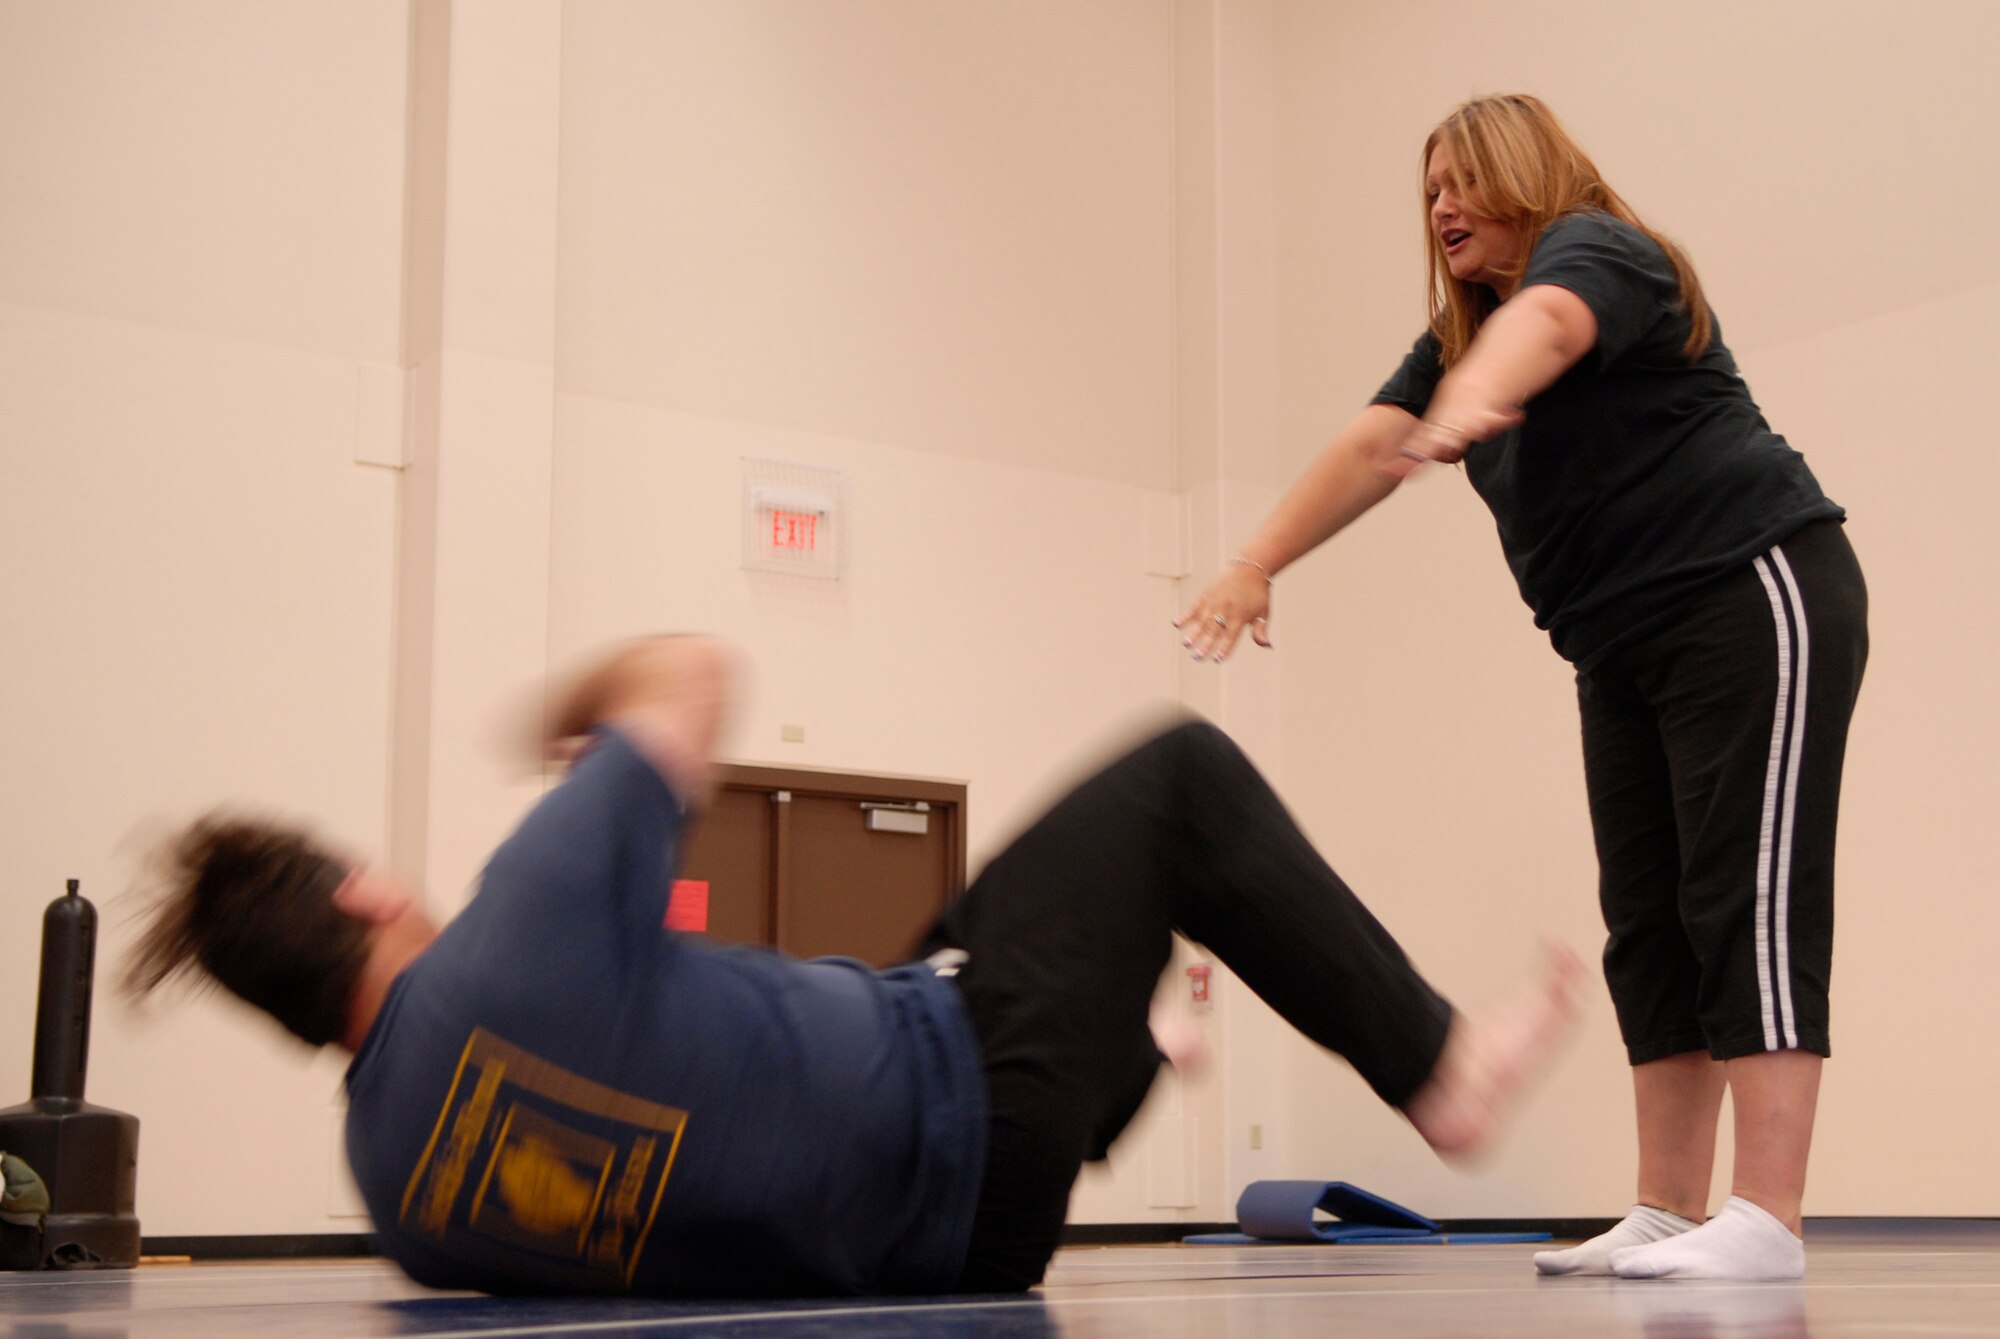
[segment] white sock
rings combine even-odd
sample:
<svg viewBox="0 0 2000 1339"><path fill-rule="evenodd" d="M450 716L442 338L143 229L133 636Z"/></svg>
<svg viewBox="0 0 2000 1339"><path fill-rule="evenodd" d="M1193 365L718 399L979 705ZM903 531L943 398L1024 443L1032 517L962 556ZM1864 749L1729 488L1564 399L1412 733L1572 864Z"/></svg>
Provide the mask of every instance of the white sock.
<svg viewBox="0 0 2000 1339"><path fill-rule="evenodd" d="M1732 1197L1708 1223L1671 1239L1618 1250L1611 1258L1612 1271L1620 1277L1635 1279L1662 1278L1746 1281L1779 1281L1800 1279L1804 1271L1804 1242L1768 1212L1743 1198Z"/></svg>
<svg viewBox="0 0 2000 1339"><path fill-rule="evenodd" d="M1570 1248L1537 1252L1533 1261L1539 1273L1551 1275L1611 1275L1611 1260L1613 1251L1659 1241L1695 1230L1698 1224L1669 1212L1640 1204L1610 1230Z"/></svg>

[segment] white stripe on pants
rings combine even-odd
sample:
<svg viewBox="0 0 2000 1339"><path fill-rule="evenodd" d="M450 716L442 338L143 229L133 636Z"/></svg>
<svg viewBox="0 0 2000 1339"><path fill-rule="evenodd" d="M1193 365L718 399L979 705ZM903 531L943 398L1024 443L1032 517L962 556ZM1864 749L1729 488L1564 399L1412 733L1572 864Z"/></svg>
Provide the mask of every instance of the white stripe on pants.
<svg viewBox="0 0 2000 1339"><path fill-rule="evenodd" d="M1757 968L1766 1050L1790 1049L1798 1045L1792 1006L1788 915L1791 856L1800 760L1805 732L1810 643L1803 603L1794 576L1781 548L1775 547L1752 562L1770 598L1777 640L1779 678L1759 842L1756 914Z"/></svg>

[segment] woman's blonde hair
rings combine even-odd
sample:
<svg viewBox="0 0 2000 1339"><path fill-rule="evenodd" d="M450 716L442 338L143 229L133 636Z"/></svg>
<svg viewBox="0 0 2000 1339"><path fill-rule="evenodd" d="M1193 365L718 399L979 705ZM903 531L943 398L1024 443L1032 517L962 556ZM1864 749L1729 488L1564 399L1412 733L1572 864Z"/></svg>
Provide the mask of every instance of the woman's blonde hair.
<svg viewBox="0 0 2000 1339"><path fill-rule="evenodd" d="M1602 177L1543 102L1527 94L1479 97L1463 104L1429 134L1420 161L1420 174L1427 175L1432 152L1441 143L1449 148L1461 178L1459 189L1477 203L1475 212L1518 225L1531 247L1549 223L1565 215L1588 210L1602 212L1639 229L1660 246L1676 270L1682 307L1690 314L1690 334L1682 349L1691 362L1707 350L1712 334L1712 318L1691 262L1677 245L1645 224ZM1461 282L1450 273L1440 240L1429 223L1430 200L1424 199L1430 324L1448 368L1464 355L1483 320L1498 306L1498 298L1487 285ZM1530 257L1523 255L1512 277L1524 272Z"/></svg>

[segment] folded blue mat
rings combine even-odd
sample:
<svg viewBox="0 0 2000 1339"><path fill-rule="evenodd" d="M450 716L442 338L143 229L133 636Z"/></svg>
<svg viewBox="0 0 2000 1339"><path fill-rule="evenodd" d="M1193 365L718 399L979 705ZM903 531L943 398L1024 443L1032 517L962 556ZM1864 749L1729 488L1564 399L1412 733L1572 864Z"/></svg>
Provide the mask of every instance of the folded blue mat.
<svg viewBox="0 0 2000 1339"><path fill-rule="evenodd" d="M1444 1232L1440 1223L1353 1185L1337 1181L1272 1180L1253 1182L1244 1189L1237 1206L1240 1233L1191 1235L1183 1239L1186 1243L1211 1245L1377 1243L1424 1244L1541 1242L1552 1239L1549 1233ZM1334 1222L1316 1221L1316 1210L1332 1214Z"/></svg>

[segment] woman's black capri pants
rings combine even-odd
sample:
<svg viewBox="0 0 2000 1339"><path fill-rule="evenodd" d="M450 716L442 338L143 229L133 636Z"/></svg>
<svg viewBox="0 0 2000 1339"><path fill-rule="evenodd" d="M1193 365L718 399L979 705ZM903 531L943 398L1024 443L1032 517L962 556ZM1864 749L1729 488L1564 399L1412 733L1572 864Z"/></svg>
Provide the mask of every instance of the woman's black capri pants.
<svg viewBox="0 0 2000 1339"><path fill-rule="evenodd" d="M1866 590L1858 564L1838 521L1815 522L1691 598L1668 626L1639 638L1578 675L1586 776L1600 869L1600 899L1609 935L1603 962L1628 1055L1634 1065L1700 1049L1720 1060L1791 1048L1827 1055L1836 822L1847 731L1867 658Z"/></svg>

